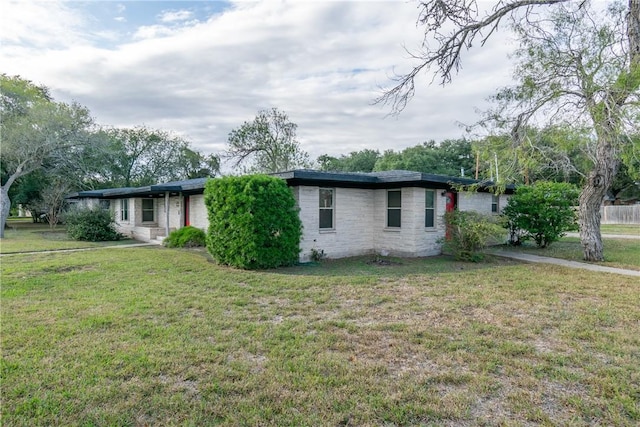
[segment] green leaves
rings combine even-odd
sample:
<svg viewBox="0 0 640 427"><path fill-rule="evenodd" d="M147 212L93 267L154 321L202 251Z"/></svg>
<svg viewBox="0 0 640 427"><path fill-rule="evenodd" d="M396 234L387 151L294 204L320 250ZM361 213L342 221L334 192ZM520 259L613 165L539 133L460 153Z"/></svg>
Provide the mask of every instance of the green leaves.
<svg viewBox="0 0 640 427"><path fill-rule="evenodd" d="M161 182L202 177L214 176L218 173L219 165L218 157L212 155L205 157L200 153L191 149L188 142L182 138L169 132L139 126L134 128L122 128L110 129L105 131L106 136L109 140L109 149L111 153L111 160L105 163L104 175L108 177L108 186L115 187L143 186Z"/></svg>
<svg viewBox="0 0 640 427"><path fill-rule="evenodd" d="M522 186L517 189L515 194L509 200L507 205L503 211L508 220L512 244L520 244L522 240L533 239L539 248L545 248L562 237L566 231L577 230L575 206L578 202L579 190L573 185L566 183L539 182L531 186Z"/></svg>
<svg viewBox="0 0 640 427"><path fill-rule="evenodd" d="M99 208L82 208L73 210L65 215L65 220L67 228L67 232L72 239L79 240L90 241L94 242L99 241L106 241L119 240L122 236L115 231L115 224L110 211Z"/></svg>
<svg viewBox="0 0 640 427"><path fill-rule="evenodd" d="M309 163L308 154L301 149L296 137L297 125L289 121L287 114L275 109L260 111L252 122L246 122L240 127L231 131L228 140L227 156L235 161L235 167L243 165L244 172L255 173L272 173L285 171L300 167L307 167Z"/></svg>
<svg viewBox="0 0 640 427"><path fill-rule="evenodd" d="M190 226L186 226L170 233L170 234L163 242L165 246L172 248L182 248L201 247L206 245L206 233L197 227Z"/></svg>
<svg viewBox="0 0 640 427"><path fill-rule="evenodd" d="M207 247L212 256L220 263L244 269L262 269L294 264L298 260L301 232L301 224L295 205L295 199L284 181L278 178L261 175L252 175L237 177L227 177L208 181L205 190L205 201L209 217L209 227L207 241Z"/></svg>
<svg viewBox="0 0 640 427"><path fill-rule="evenodd" d="M444 242L444 251L451 254L457 259L467 261L477 262L483 259L483 255L480 251L493 241L499 240L504 234L505 230L498 224L493 216L484 215L474 211L459 211L458 210L445 213L444 218L447 228L447 236Z"/></svg>

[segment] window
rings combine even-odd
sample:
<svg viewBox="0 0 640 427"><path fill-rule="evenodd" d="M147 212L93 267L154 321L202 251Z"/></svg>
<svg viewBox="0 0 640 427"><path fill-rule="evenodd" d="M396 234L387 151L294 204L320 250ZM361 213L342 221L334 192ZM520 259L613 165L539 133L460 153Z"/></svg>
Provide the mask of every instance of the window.
<svg viewBox="0 0 640 427"><path fill-rule="evenodd" d="M435 190L425 190L425 228L431 228L435 227L435 205L436 201Z"/></svg>
<svg viewBox="0 0 640 427"><path fill-rule="evenodd" d="M103 199L99 200L99 205L100 209L105 210L110 210L111 207L110 200L101 200Z"/></svg>
<svg viewBox="0 0 640 427"><path fill-rule="evenodd" d="M120 202L120 217L121 221L128 221L128 215L129 199L121 199Z"/></svg>
<svg viewBox="0 0 640 427"><path fill-rule="evenodd" d="M326 188L320 188L319 193L319 229L334 229L334 190Z"/></svg>
<svg viewBox="0 0 640 427"><path fill-rule="evenodd" d="M496 195L492 195L491 210L492 213L498 213L499 211L499 196Z"/></svg>
<svg viewBox="0 0 640 427"><path fill-rule="evenodd" d="M142 202L142 221L145 222L153 222L154 220L155 215L154 208L154 200L152 199L143 199Z"/></svg>
<svg viewBox="0 0 640 427"><path fill-rule="evenodd" d="M397 228L401 227L401 190L388 190L387 193L387 227L392 227Z"/></svg>

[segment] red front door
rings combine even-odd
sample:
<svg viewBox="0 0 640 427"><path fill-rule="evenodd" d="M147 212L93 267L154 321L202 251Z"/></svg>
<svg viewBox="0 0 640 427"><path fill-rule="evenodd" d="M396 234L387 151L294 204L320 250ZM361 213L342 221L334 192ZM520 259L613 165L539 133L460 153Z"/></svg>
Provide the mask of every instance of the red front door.
<svg viewBox="0 0 640 427"><path fill-rule="evenodd" d="M446 212L452 212L456 209L457 205L457 193L452 192L450 191L451 192L446 192L445 197L446 195ZM451 237L451 231L448 225L447 227L445 237L448 241Z"/></svg>
<svg viewBox="0 0 640 427"><path fill-rule="evenodd" d="M446 212L451 212L455 210L457 204L456 201L456 193L452 192L447 192L446 195Z"/></svg>

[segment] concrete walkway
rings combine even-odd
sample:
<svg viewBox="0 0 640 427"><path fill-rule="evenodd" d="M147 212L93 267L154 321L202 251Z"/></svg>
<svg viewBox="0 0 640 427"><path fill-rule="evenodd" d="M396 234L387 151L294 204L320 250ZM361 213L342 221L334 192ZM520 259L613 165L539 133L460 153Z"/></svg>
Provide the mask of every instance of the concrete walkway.
<svg viewBox="0 0 640 427"><path fill-rule="evenodd" d="M39 254L58 253L75 252L95 250L104 249L127 248L137 247L152 246L159 246L154 243L135 243L133 244L127 244L104 246L100 246L84 248L68 249L45 250L41 251L18 252L6 253L0 253L0 257L9 256L26 255Z"/></svg>
<svg viewBox="0 0 640 427"><path fill-rule="evenodd" d="M551 264L558 265L570 268L582 269L599 272L604 272L630 276L640 277L640 271L618 268L603 266L595 264L565 260L556 258L541 256L531 254L497 250L489 250L487 253L498 256L527 262Z"/></svg>
<svg viewBox="0 0 640 427"><path fill-rule="evenodd" d="M603 234L600 236L604 239L640 239L640 232L637 234ZM576 232L570 232L565 234L568 237L575 237L579 238L580 234Z"/></svg>

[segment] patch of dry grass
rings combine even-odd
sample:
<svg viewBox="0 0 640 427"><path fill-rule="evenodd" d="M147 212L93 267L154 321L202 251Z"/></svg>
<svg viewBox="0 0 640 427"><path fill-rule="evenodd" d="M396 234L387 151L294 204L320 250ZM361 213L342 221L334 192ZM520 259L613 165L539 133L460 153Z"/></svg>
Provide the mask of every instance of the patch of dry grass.
<svg viewBox="0 0 640 427"><path fill-rule="evenodd" d="M493 264L459 270L460 264L443 259L364 269L365 259L351 259L356 275L348 275L348 262L272 272L246 272L215 266L199 253L159 248L146 248L4 258L2 262L2 384L4 425L451 425L637 425L640 420L640 287L634 278L535 265Z"/></svg>

